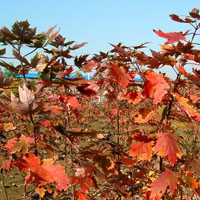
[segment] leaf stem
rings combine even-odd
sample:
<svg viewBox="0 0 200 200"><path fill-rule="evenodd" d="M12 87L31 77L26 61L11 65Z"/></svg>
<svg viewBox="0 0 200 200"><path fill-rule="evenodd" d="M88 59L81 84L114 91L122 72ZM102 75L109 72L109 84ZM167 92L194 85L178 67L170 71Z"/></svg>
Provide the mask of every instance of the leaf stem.
<svg viewBox="0 0 200 200"><path fill-rule="evenodd" d="M163 160L161 156L159 162L159 166L160 174L163 170Z"/></svg>
<svg viewBox="0 0 200 200"><path fill-rule="evenodd" d="M6 200L9 200L8 197L7 191L5 186L5 182L3 173L3 169L1 169L1 176L3 188L4 193L5 197Z"/></svg>
<svg viewBox="0 0 200 200"><path fill-rule="evenodd" d="M26 187L26 183L24 186L24 199L26 200L26 192L27 194Z"/></svg>
<svg viewBox="0 0 200 200"><path fill-rule="evenodd" d="M29 107L30 119L33 125L33 129L34 141L34 146L35 150L34 153L37 157L38 155L37 142L37 138L35 128L35 126L32 114L31 110Z"/></svg>

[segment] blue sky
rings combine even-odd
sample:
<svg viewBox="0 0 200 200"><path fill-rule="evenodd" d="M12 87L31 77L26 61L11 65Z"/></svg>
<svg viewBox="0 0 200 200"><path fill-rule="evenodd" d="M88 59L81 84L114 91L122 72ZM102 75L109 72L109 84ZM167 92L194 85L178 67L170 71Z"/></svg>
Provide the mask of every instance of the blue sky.
<svg viewBox="0 0 200 200"><path fill-rule="evenodd" d="M159 50L161 48L158 46L166 41L158 37L153 31L153 29L160 29L165 32L176 31L184 31L191 28L189 26L172 21L169 17L170 14L178 14L183 16L188 14L193 8L200 8L200 0L169 0L165 1L155 0L78 0L36 0L32 1L22 0L8 0L4 1L1 1L0 23L0 27L6 26L9 28L15 21L28 20L32 27L37 27L38 32L46 31L51 27L57 24L57 30L60 29L60 33L68 40L75 40L77 43L88 42L88 44L76 53L87 54L97 53L100 51L106 51L111 49L110 43L116 44L120 42L128 46L138 45L144 42L149 42L148 47L155 50Z"/></svg>

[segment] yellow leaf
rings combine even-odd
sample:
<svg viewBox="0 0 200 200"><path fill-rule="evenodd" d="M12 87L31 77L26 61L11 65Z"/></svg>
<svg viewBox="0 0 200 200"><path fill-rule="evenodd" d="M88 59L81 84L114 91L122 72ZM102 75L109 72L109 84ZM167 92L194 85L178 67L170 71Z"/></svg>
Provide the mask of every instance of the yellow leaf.
<svg viewBox="0 0 200 200"><path fill-rule="evenodd" d="M135 182L137 183L135 184L140 184L141 181L139 180Z"/></svg>
<svg viewBox="0 0 200 200"><path fill-rule="evenodd" d="M150 179L153 183L156 179L155 177L151 177Z"/></svg>
<svg viewBox="0 0 200 200"><path fill-rule="evenodd" d="M183 158L181 157L183 156L179 153L177 154L176 154L179 159Z"/></svg>
<svg viewBox="0 0 200 200"><path fill-rule="evenodd" d="M48 185L46 186L48 193L52 193L53 192L52 188Z"/></svg>
<svg viewBox="0 0 200 200"><path fill-rule="evenodd" d="M36 188L36 190L35 191L41 196L39 197L43 197L45 194L46 189L44 188Z"/></svg>
<svg viewBox="0 0 200 200"><path fill-rule="evenodd" d="M14 127L12 123L4 123L4 130L7 132L11 130L15 130L16 129L15 125Z"/></svg>
<svg viewBox="0 0 200 200"><path fill-rule="evenodd" d="M154 171L149 171L149 176L152 176L154 173Z"/></svg>

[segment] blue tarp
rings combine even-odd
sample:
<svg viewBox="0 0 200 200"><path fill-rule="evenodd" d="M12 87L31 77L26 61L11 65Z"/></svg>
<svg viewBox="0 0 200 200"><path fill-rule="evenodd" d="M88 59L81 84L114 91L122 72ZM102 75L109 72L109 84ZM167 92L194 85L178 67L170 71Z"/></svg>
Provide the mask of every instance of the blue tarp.
<svg viewBox="0 0 200 200"><path fill-rule="evenodd" d="M30 74L26 74L25 77L28 78L38 78L39 77L37 73L28 73ZM81 77L87 79L89 78L91 81L92 77L93 76L88 76L84 75ZM75 75L69 75L71 76L66 76L66 78L74 78L77 76ZM23 75L18 75L15 77L23 78Z"/></svg>
<svg viewBox="0 0 200 200"><path fill-rule="evenodd" d="M38 78L39 77L37 73L28 73L30 74L26 74L25 77L28 78ZM91 80L93 77L91 76L84 75L81 77L87 79ZM71 76L66 76L66 78L74 78L77 76L75 75L69 75ZM134 78L134 80L139 82L143 80L140 78ZM23 78L23 75L16 75L16 77L21 78Z"/></svg>

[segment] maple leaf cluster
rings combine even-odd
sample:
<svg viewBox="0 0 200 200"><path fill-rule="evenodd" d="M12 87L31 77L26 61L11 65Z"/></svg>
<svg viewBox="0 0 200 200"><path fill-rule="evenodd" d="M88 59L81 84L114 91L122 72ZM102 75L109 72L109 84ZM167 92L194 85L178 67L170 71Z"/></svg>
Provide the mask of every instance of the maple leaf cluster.
<svg viewBox="0 0 200 200"><path fill-rule="evenodd" d="M16 22L11 29L4 27L0 29L0 43L7 47L0 50L0 66L7 70L9 76L0 71L0 135L2 139L0 143L2 154L0 158L1 180L5 198L9 199L8 189L5 184L11 172L18 170L20 175L26 174L24 180L25 189L23 197L28 198L38 195L40 199L64 199L68 198L80 200L99 199L143 199L150 200L173 199L197 199L200 194L200 155L199 151L200 141L199 123L200 119L200 69L200 52L198 40L200 25L200 13L198 9L193 9L186 18L182 18L174 14L170 15L171 19L177 22L187 24L195 29L182 32L164 32L160 30L153 30L158 36L167 40L162 46L159 52L151 50L151 55L145 54L146 43L140 45L128 47L120 43L116 45L111 44L113 49L107 52L101 52L90 57L89 55L72 56L74 51L86 45L87 43L77 44L73 41L67 41L58 31L54 32L55 26L45 32L37 34L36 28L31 28L28 21ZM94 73L92 80L88 80L80 76L73 78L75 70L72 63L83 73ZM176 77L172 79L162 72L163 68L172 69ZM27 74L33 70L38 72L38 79L27 78ZM13 49L11 57L6 49L10 44ZM28 54L23 54L22 48L32 48ZM15 59L17 64L11 64L6 61L10 58ZM31 187L32 192L28 192Z"/></svg>

